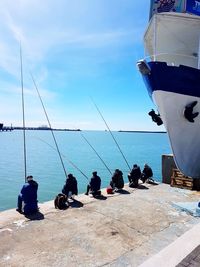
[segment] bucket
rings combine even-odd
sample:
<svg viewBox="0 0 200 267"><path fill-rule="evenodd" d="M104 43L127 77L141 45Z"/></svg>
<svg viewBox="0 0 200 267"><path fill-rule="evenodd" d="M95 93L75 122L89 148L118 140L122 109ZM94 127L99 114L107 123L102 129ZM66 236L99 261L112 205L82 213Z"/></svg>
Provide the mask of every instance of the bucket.
<svg viewBox="0 0 200 267"><path fill-rule="evenodd" d="M111 187L107 187L106 192L107 190L107 194L113 194L113 189Z"/></svg>

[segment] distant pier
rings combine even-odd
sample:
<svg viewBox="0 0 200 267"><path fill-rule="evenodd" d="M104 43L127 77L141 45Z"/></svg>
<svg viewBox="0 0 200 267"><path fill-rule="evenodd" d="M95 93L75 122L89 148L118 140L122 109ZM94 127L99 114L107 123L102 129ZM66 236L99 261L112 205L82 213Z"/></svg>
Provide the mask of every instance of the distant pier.
<svg viewBox="0 0 200 267"><path fill-rule="evenodd" d="M65 129L57 128L41 127L24 127L26 128L17 126L13 127L12 124L9 128L9 126L3 126L3 123L0 123L0 132L3 131L1 132L6 131L21 130L46 130L61 131L82 131L79 129Z"/></svg>
<svg viewBox="0 0 200 267"><path fill-rule="evenodd" d="M46 130L61 131L82 131L79 129L67 129L57 128L41 127L24 127L26 128L20 127L13 127L13 129L18 130L24 130L22 129L29 130Z"/></svg>
<svg viewBox="0 0 200 267"><path fill-rule="evenodd" d="M3 131L1 132L6 131L12 131L13 129L13 127L12 126L8 127L10 126L3 126L3 123L0 123L0 131Z"/></svg>

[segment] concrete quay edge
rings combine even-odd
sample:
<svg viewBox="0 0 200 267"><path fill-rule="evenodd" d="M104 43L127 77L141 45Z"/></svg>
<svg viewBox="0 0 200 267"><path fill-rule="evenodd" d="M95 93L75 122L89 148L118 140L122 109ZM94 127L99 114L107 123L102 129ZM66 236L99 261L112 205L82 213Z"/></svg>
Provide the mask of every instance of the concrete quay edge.
<svg viewBox="0 0 200 267"><path fill-rule="evenodd" d="M168 246L162 250L157 254L153 256L138 267L157 267L155 266L164 267L175 267L199 245L200 245L200 223L199 223L185 233ZM199 261L199 265L200 267L200 263Z"/></svg>

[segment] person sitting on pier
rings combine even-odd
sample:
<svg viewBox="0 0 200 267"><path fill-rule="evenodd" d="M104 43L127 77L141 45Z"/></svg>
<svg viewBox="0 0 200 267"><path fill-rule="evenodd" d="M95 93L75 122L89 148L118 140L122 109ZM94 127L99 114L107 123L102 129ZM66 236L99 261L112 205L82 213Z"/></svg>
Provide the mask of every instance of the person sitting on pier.
<svg viewBox="0 0 200 267"><path fill-rule="evenodd" d="M136 163L135 165L134 163L133 168L129 174L128 173L129 187L133 187L134 188L138 187L138 182L141 177L141 172L140 168Z"/></svg>
<svg viewBox="0 0 200 267"><path fill-rule="evenodd" d="M78 195L78 190L77 181L75 177L70 173L67 178L64 187L63 185L62 193L66 195L68 199L69 198L73 198L74 195Z"/></svg>
<svg viewBox="0 0 200 267"><path fill-rule="evenodd" d="M27 176L26 180L28 181L22 186L21 192L18 197L18 206L16 210L20 213L24 213L26 215L32 214L38 211L38 203L37 196L38 184L37 182L33 180L33 176ZM22 207L23 205L23 209Z"/></svg>
<svg viewBox="0 0 200 267"><path fill-rule="evenodd" d="M93 197L101 195L101 189L100 191L101 185L101 178L97 175L97 171L95 171L92 173L93 175L90 181L90 182L87 187L87 191L86 191L85 195L88 195L90 192L93 196Z"/></svg>
<svg viewBox="0 0 200 267"><path fill-rule="evenodd" d="M110 185L113 189L113 190L117 189L118 190L123 188L124 186L123 174L121 170L117 169L116 169L111 179Z"/></svg>
<svg viewBox="0 0 200 267"><path fill-rule="evenodd" d="M152 179L153 173L153 172L151 168L147 163L146 165L145 163L144 168L142 172L141 179L144 184L147 180L147 182L149 181L154 182L153 177Z"/></svg>

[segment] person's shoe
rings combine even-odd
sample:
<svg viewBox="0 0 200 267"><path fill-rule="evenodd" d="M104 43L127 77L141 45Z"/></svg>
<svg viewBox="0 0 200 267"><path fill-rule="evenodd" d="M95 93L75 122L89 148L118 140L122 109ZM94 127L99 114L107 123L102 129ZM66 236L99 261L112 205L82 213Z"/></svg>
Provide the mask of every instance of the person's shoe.
<svg viewBox="0 0 200 267"><path fill-rule="evenodd" d="M21 214L23 213L21 209L18 208L15 210Z"/></svg>

